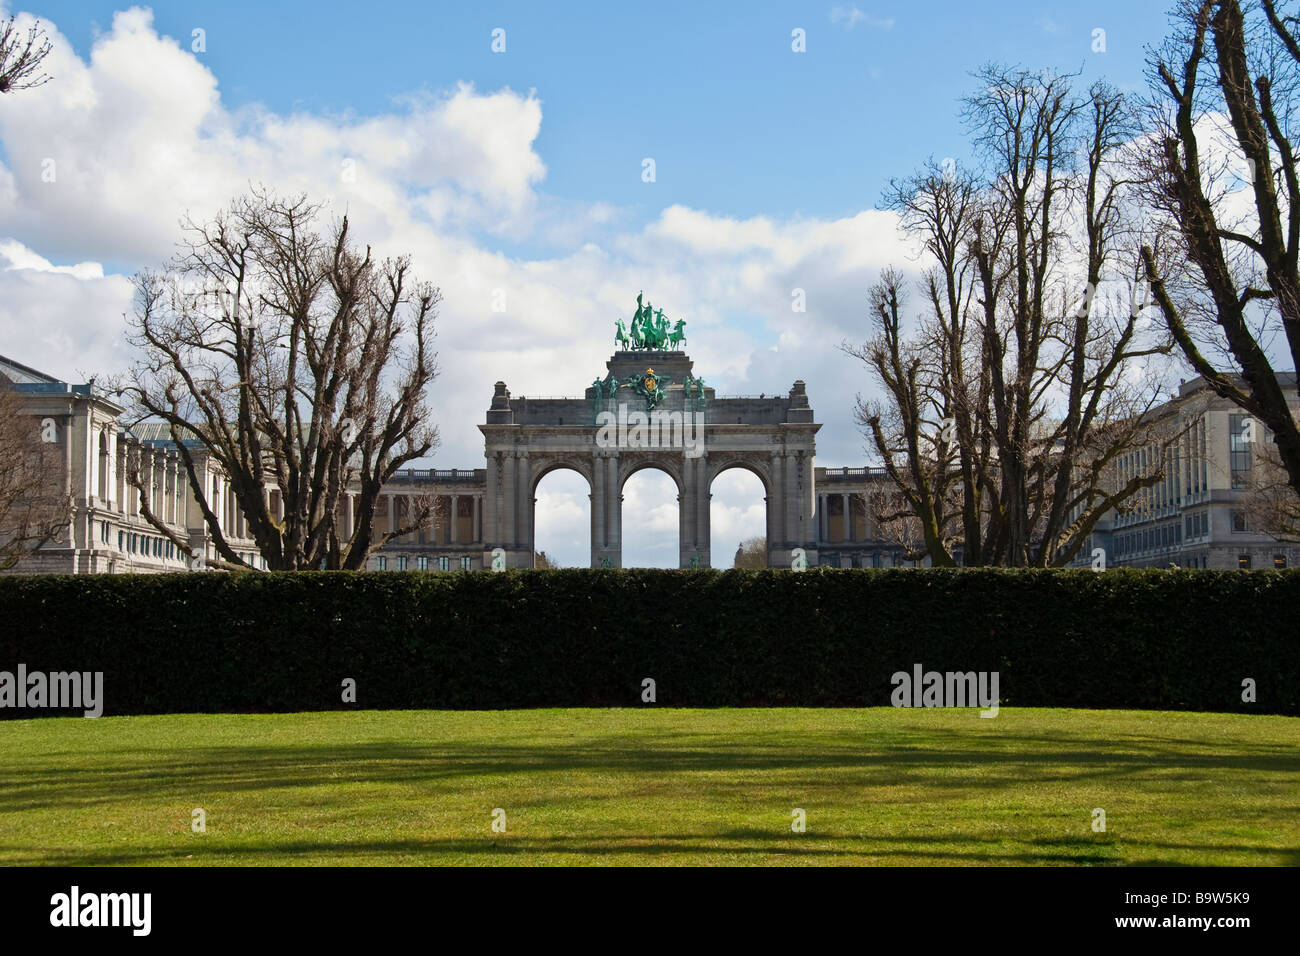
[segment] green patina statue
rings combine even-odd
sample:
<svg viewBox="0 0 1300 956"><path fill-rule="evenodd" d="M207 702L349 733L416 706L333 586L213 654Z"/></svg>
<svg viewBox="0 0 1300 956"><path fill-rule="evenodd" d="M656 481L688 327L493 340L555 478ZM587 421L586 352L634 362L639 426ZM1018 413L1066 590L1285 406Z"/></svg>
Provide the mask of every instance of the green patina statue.
<svg viewBox="0 0 1300 956"><path fill-rule="evenodd" d="M684 406L688 409L693 398L697 408L703 408L705 404L705 384L703 378L696 378L688 374L683 386Z"/></svg>
<svg viewBox="0 0 1300 956"><path fill-rule="evenodd" d="M615 343L625 350L663 350L668 347L674 348L685 342L685 321L679 318L674 325L664 314L662 309L655 310L648 300L643 305L643 292L637 295L637 308L631 321L630 327L625 325L622 319L616 319L616 330Z"/></svg>
<svg viewBox="0 0 1300 956"><path fill-rule="evenodd" d="M632 376L624 380L612 379L610 385L610 393L611 397L619 388L630 388L637 394L645 399L647 411L653 410L666 397L665 388L673 383L671 379L656 374L652 368L647 368L644 373Z"/></svg>

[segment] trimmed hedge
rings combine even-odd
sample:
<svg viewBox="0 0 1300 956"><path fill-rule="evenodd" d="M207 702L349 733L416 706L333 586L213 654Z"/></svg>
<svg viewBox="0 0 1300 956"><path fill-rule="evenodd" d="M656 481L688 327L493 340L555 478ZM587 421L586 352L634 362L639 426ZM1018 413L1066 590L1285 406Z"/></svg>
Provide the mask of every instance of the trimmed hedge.
<svg viewBox="0 0 1300 956"><path fill-rule="evenodd" d="M1002 706L1187 709L1300 715L1300 647L1295 613L1300 604L1300 571L1233 571L815 570L751 571L568 570L438 574L367 572L0 577L0 671L103 671L105 715L175 712L272 712L341 709L464 709L563 706L642 706L642 679L654 679L658 706L888 706L895 671L999 671ZM1242 679L1256 680L1258 702L1242 702ZM343 679L356 680L356 704L342 702ZM3 707L0 718L56 714Z"/></svg>

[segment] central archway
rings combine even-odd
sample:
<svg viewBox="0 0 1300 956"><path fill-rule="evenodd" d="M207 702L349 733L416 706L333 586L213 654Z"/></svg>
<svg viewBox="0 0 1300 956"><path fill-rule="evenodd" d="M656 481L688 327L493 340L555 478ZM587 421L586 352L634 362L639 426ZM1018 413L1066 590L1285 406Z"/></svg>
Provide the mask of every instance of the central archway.
<svg viewBox="0 0 1300 956"><path fill-rule="evenodd" d="M622 567L679 568L681 563L680 531L681 493L677 478L665 468L656 464L642 464L631 469L623 481L620 497L623 535Z"/></svg>

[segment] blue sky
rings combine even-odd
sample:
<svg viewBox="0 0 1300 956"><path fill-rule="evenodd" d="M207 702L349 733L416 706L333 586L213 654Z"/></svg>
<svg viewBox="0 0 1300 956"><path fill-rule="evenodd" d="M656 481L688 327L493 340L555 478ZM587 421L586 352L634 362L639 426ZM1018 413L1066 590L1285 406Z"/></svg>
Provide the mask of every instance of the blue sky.
<svg viewBox="0 0 1300 956"><path fill-rule="evenodd" d="M252 181L310 194L351 215L357 235L382 254L411 253L419 275L440 284L445 297L437 334L443 372L429 396L443 434L436 467L473 467L482 463L481 423L494 380L504 379L515 395L580 394L610 357L614 316L630 317L638 290L688 326L687 351L718 394L783 393L802 378L822 426L817 463L861 466L868 456L853 421L854 398L875 386L838 347L866 337L865 294L882 267L916 263L891 213L874 211L885 185L927 159L966 156L958 104L973 87L972 71L991 61L1081 73L1081 87L1100 77L1135 92L1144 88L1144 45L1160 42L1166 27L1165 2L699 3L167 3L152 9L96 0L0 3L0 10L38 15L54 34L53 83L0 101L0 353L72 380L121 370L132 358L122 339L133 272L158 265L174 250L183 213L207 219ZM586 483L570 473L554 473L537 492L554 516L538 545L576 565L586 549ZM672 563L676 538L675 500L663 482L629 494L627 540L639 542L631 563ZM715 483L715 561L762 529L762 493L736 472ZM488 305L503 290L510 306L497 314ZM791 309L795 289L806 295L807 312ZM505 53L491 50L497 28L505 30ZM794 30L804 31L806 53L792 50ZM642 180L645 159L655 161L654 182Z"/></svg>
<svg viewBox="0 0 1300 956"><path fill-rule="evenodd" d="M535 147L547 165L544 192L558 200L607 201L641 224L675 202L729 216L843 216L873 205L890 177L904 174L927 155L961 157L966 146L955 113L975 68L990 60L1082 71L1084 81L1103 75L1122 87L1142 86L1143 45L1161 37L1165 23L1164 2L973 3L939 0L923 3L474 3L166 3L154 7L156 28L188 45L194 27L206 30L205 64L217 74L227 106L261 104L279 112L378 113L417 90L441 91L467 80L481 90L536 91L546 115ZM33 9L55 21L84 56L121 3L45 2ZM643 157L656 159L657 187L648 191L640 176ZM491 30L506 30L506 53L491 52ZM792 52L791 30L805 29L807 53ZM1093 32L1105 29L1106 53L1093 53Z"/></svg>

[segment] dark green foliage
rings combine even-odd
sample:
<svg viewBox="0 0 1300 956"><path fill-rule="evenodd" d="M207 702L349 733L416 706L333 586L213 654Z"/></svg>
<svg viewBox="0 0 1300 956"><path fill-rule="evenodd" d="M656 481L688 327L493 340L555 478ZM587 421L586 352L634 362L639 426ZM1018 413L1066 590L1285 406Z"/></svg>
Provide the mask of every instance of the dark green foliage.
<svg viewBox="0 0 1300 956"><path fill-rule="evenodd" d="M891 675L920 663L928 671L999 671L1003 706L1184 709L1300 715L1300 571L834 570L805 571L566 570L436 574L369 572L0 578L0 671L104 671L105 715L171 712L305 711L358 708L478 709L556 706L641 706L642 678L655 679L658 706L877 706L890 704ZM356 704L341 701L343 679L357 681ZM1257 682L1257 703L1240 700L1245 677ZM2 718L54 713L2 708Z"/></svg>

